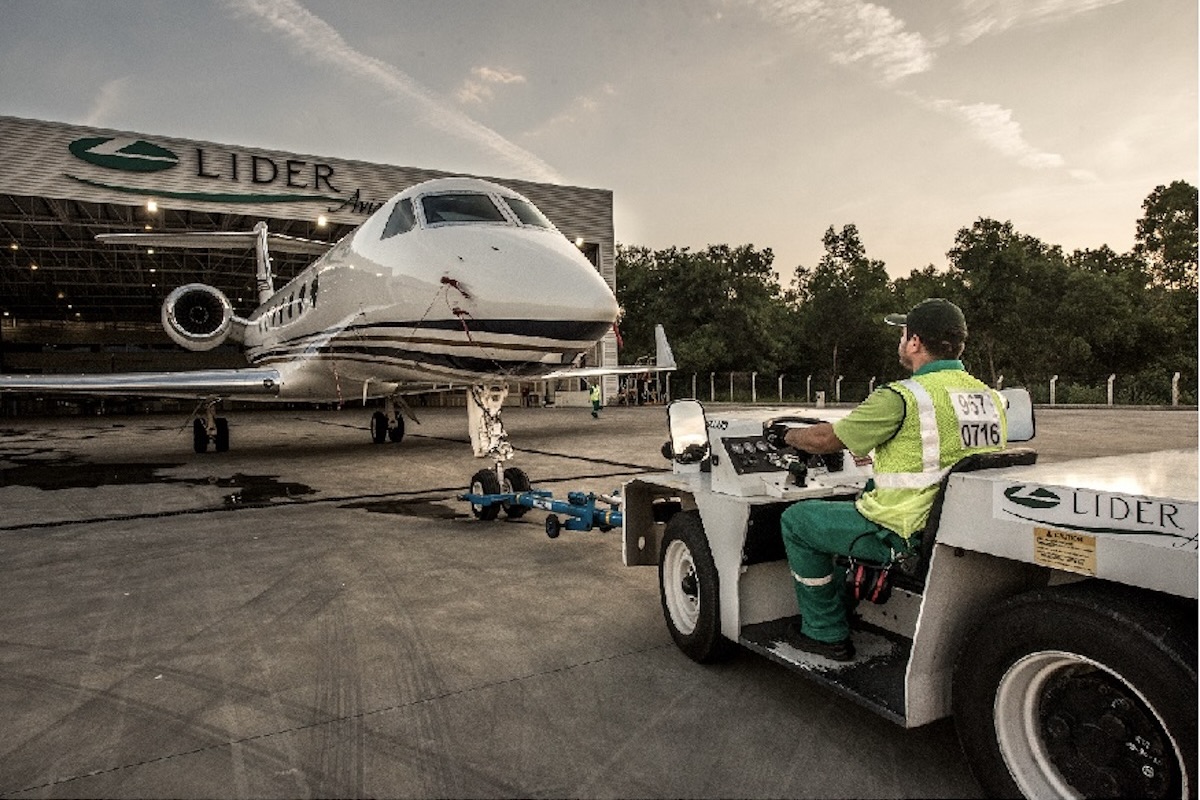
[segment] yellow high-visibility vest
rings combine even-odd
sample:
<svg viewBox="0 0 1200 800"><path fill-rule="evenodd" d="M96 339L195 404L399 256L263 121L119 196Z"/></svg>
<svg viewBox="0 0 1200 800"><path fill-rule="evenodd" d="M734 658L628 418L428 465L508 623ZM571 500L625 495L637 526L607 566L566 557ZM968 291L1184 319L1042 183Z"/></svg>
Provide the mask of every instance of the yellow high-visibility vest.
<svg viewBox="0 0 1200 800"><path fill-rule="evenodd" d="M963 370L950 369L931 372L889 385L905 401L905 418L895 436L876 448L874 456L874 488L859 498L857 508L863 516L907 539L925 526L941 480L952 466L967 455L1002 450L1008 437L1003 397Z"/></svg>

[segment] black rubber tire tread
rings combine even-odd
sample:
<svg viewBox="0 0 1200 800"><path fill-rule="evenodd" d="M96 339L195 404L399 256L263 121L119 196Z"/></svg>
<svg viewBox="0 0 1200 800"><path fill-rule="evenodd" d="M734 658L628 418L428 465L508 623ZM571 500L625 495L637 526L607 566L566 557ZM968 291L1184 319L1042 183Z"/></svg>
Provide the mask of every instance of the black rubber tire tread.
<svg viewBox="0 0 1200 800"><path fill-rule="evenodd" d="M230 445L230 432L227 418L219 417L215 419L216 432L214 438L214 448L216 452L228 452Z"/></svg>
<svg viewBox="0 0 1200 800"><path fill-rule="evenodd" d="M395 420L396 426L388 428L387 433L388 440L393 443L401 443L405 434L406 428L403 416L397 415Z"/></svg>
<svg viewBox="0 0 1200 800"><path fill-rule="evenodd" d="M478 487L478 494L499 494L501 490L500 483L493 469L481 469L472 477L470 491L475 494ZM478 506L471 504L472 513L478 519L484 521L496 520L502 506L498 503L485 506Z"/></svg>
<svg viewBox="0 0 1200 800"><path fill-rule="evenodd" d="M382 444L387 441L388 427L387 416L380 411L377 411L372 414L370 428L372 441L376 444Z"/></svg>
<svg viewBox="0 0 1200 800"><path fill-rule="evenodd" d="M560 519L555 514L551 514L546 517L544 525L547 536L551 539L556 539L560 535L562 527Z"/></svg>
<svg viewBox="0 0 1200 800"><path fill-rule="evenodd" d="M1004 762L994 728L994 699L1001 678L1013 663L1030 653L1060 650L1078 655L1110 668L1135 687L1162 717L1183 758L1189 797L1197 795L1197 625L1196 602L1097 580L1087 581L1035 590L1007 599L991 610L968 638L956 661L952 689L952 702L959 739L975 777L991 797L1021 797L1021 793Z"/></svg>
<svg viewBox="0 0 1200 800"><path fill-rule="evenodd" d="M659 577L660 601L668 629L676 645L690 658L699 663L715 663L728 657L734 650L733 643L720 633L719 578L705 533L703 523L698 510L678 512L672 516L665 529L659 556ZM695 629L688 635L675 628L668 606L664 583L664 557L671 542L680 540L689 550L695 567L700 606Z"/></svg>
<svg viewBox="0 0 1200 800"><path fill-rule="evenodd" d="M193 442L194 452L198 453L205 453L208 447L209 439L205 422L200 419L193 419Z"/></svg>
<svg viewBox="0 0 1200 800"><path fill-rule="evenodd" d="M503 473L506 486L502 491L518 494L530 491L531 483L527 474L519 468L511 467L505 469ZM504 509L506 516L511 519L516 519L525 515L529 507L517 504L505 504Z"/></svg>

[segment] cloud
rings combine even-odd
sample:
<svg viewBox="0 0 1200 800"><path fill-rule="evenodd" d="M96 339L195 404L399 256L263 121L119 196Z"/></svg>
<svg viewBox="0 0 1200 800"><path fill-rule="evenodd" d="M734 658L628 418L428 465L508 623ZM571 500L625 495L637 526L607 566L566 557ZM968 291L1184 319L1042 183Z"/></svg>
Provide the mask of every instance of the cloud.
<svg viewBox="0 0 1200 800"><path fill-rule="evenodd" d="M958 13L961 18L956 36L959 44L968 44L983 36L998 34L1015 27L1050 24L1103 7L1119 3L1125 0L960 0Z"/></svg>
<svg viewBox="0 0 1200 800"><path fill-rule="evenodd" d="M565 110L548 120L539 127L527 132L525 136L531 138L535 138L552 133L555 129L575 124L586 118L591 117L603 109L605 100L616 95L618 91L610 84L605 84L596 91L589 94L577 96Z"/></svg>
<svg viewBox="0 0 1200 800"><path fill-rule="evenodd" d="M489 67L476 67L455 94L460 103L469 104L481 104L492 99L495 92L495 85L523 84L527 81L524 76L509 72L503 69L496 69Z"/></svg>
<svg viewBox="0 0 1200 800"><path fill-rule="evenodd" d="M1013 110L989 103L958 103L947 100L933 100L916 98L921 104L964 121L976 138L992 149L1026 167L1033 169L1052 169L1064 166L1065 162L1061 155L1040 151L1026 140L1020 124L1013 119Z"/></svg>
<svg viewBox="0 0 1200 800"><path fill-rule="evenodd" d="M323 66L340 70L356 81L366 82L400 100L408 101L425 123L436 129L494 153L531 180L559 183L563 182L562 176L538 157L511 142L493 130L477 122L451 106L405 73L384 61L367 55L353 48L336 30L293 0L224 0L238 14L253 19L264 29L283 38L299 55Z"/></svg>
<svg viewBox="0 0 1200 800"><path fill-rule="evenodd" d="M736 0L754 7L769 22L791 31L818 49L832 62L843 65L862 65L884 84L892 84L908 76L928 71L933 67L935 57L933 45L918 33L907 31L904 23L883 6L861 0Z"/></svg>
<svg viewBox="0 0 1200 800"><path fill-rule="evenodd" d="M127 98L127 90L132 80L132 76L124 76L103 84L83 123L90 126L106 126L121 111Z"/></svg>

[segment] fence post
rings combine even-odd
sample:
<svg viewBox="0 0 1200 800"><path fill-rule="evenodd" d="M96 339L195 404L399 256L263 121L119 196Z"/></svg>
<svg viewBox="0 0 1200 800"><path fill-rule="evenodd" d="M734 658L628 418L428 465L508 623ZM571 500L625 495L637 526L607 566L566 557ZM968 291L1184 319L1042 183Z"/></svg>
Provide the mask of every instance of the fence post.
<svg viewBox="0 0 1200 800"><path fill-rule="evenodd" d="M999 390L1003 388L1003 384L1004 378L1003 374L998 376L995 388Z"/></svg>
<svg viewBox="0 0 1200 800"><path fill-rule="evenodd" d="M710 401L715 403L715 372L710 372Z"/></svg>
<svg viewBox="0 0 1200 800"><path fill-rule="evenodd" d="M757 398L756 383L757 373L755 370L752 374L752 378L751 382L752 388L752 403L757 403Z"/></svg>
<svg viewBox="0 0 1200 800"><path fill-rule="evenodd" d="M1172 396L1172 406L1179 406L1179 384L1181 376L1181 372L1174 372L1172 380L1172 388L1171 392Z"/></svg>
<svg viewBox="0 0 1200 800"><path fill-rule="evenodd" d="M1051 406L1055 405L1056 393L1056 383L1058 379L1058 375L1056 374L1051 377L1049 385L1050 399L1050 404Z"/></svg>
<svg viewBox="0 0 1200 800"><path fill-rule="evenodd" d="M1116 378L1116 374L1110 374L1107 383L1107 403L1109 406L1113 406L1114 396L1114 383Z"/></svg>
<svg viewBox="0 0 1200 800"><path fill-rule="evenodd" d="M839 375L836 381L835 392L835 398L836 402L840 403L841 401L840 389L844 375Z"/></svg>
<svg viewBox="0 0 1200 800"><path fill-rule="evenodd" d="M692 381L692 390L691 395L692 399L698 399L697 390L697 375L694 371Z"/></svg>
<svg viewBox="0 0 1200 800"><path fill-rule="evenodd" d="M876 376L872 376L869 382L869 388L868 395L873 394L876 378Z"/></svg>
<svg viewBox="0 0 1200 800"><path fill-rule="evenodd" d="M735 374L732 370L730 373L730 389L729 391L730 397L731 404L734 400L734 376Z"/></svg>
<svg viewBox="0 0 1200 800"><path fill-rule="evenodd" d="M811 403L811 384L812 376L811 374L807 376L806 387L806 404Z"/></svg>
<svg viewBox="0 0 1200 800"><path fill-rule="evenodd" d="M671 373L667 372L665 376L665 397L662 399L665 404L669 404L671 397Z"/></svg>
<svg viewBox="0 0 1200 800"><path fill-rule="evenodd" d="M783 387L784 375L780 373L778 380L778 393L779 403L782 404L783 402Z"/></svg>

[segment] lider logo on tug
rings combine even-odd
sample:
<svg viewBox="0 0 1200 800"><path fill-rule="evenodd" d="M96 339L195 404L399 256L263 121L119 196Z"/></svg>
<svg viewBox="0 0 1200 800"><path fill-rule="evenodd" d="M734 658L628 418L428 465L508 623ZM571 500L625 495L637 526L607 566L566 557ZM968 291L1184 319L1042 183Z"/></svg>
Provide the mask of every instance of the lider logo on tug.
<svg viewBox="0 0 1200 800"><path fill-rule="evenodd" d="M1021 484L996 484L995 504L997 517L1003 519L1016 518L1064 530L1125 536L1135 535L1154 537L1157 543L1187 549L1197 549L1197 504L1091 490Z"/></svg>

